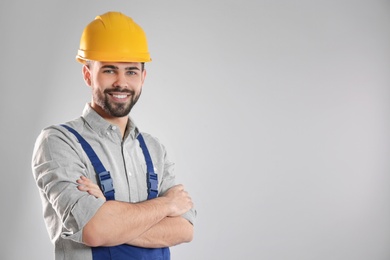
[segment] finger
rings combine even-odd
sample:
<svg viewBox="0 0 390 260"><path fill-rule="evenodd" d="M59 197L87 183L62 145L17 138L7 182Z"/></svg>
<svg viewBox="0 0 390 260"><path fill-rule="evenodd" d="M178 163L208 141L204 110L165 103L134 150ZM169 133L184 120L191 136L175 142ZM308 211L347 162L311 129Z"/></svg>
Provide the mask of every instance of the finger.
<svg viewBox="0 0 390 260"><path fill-rule="evenodd" d="M82 177L81 179L83 183L89 184L94 182L91 181L91 180L85 177Z"/></svg>
<svg viewBox="0 0 390 260"><path fill-rule="evenodd" d="M87 186L83 185L78 185L77 188L81 191L87 191L89 188Z"/></svg>
<svg viewBox="0 0 390 260"><path fill-rule="evenodd" d="M86 184L93 183L91 180L84 176L80 176L80 179L76 182L81 183L85 183Z"/></svg>
<svg viewBox="0 0 390 260"><path fill-rule="evenodd" d="M76 182L80 184L84 183L88 183L90 180L84 176L80 176L80 177Z"/></svg>
<svg viewBox="0 0 390 260"><path fill-rule="evenodd" d="M175 186L180 190L184 190L184 185L183 184L179 184Z"/></svg>
<svg viewBox="0 0 390 260"><path fill-rule="evenodd" d="M103 194L100 192L102 191L90 190L87 192L91 195L96 197L97 198L101 198L105 200L105 198Z"/></svg>
<svg viewBox="0 0 390 260"><path fill-rule="evenodd" d="M90 187L88 191L93 192L95 194L102 194L101 190L95 187Z"/></svg>

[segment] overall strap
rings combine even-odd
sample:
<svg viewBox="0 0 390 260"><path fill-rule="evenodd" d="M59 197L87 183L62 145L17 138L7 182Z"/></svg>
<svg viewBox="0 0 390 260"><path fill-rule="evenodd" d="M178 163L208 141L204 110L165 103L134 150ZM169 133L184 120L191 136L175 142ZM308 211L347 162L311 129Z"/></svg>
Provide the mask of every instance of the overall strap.
<svg viewBox="0 0 390 260"><path fill-rule="evenodd" d="M67 129L75 135L91 162L99 179L99 184L102 191L107 200L115 200L115 191L113 185L113 181L111 177L110 172L106 170L95 152L89 143L74 129L66 125L62 124L61 126L65 127Z"/></svg>
<svg viewBox="0 0 390 260"><path fill-rule="evenodd" d="M155 173L154 168L151 157L143 137L140 132L137 137L137 139L139 142L145 158L147 169L147 178L148 196L148 200L151 199L156 198L158 194L158 180L157 173Z"/></svg>
<svg viewBox="0 0 390 260"><path fill-rule="evenodd" d="M132 246L125 244L109 247L91 247L93 260L106 260L110 259L112 260L135 259L155 259L170 260L170 250L168 247L160 248L144 248ZM96 172L99 177L100 187L104 194L107 200L115 200L114 192L115 193L112 180L109 172L105 168L89 143L74 129L66 125L60 125L67 129L75 135L91 162ZM157 175L155 172L151 157L144 140L143 136L140 133L137 137L144 155L147 167L147 175L148 199L156 198L158 194L158 180Z"/></svg>
<svg viewBox="0 0 390 260"><path fill-rule="evenodd" d="M64 127L75 135L91 162L99 179L99 184L102 191L107 200L115 200L115 191L113 185L113 181L109 171L107 171L91 146L76 130L67 125L63 124L60 126ZM147 199L152 199L157 197L158 193L158 177L156 172L155 174L153 163L150 154L143 137L141 133L138 133L137 139L143 152L147 168L146 179L147 179L148 197Z"/></svg>

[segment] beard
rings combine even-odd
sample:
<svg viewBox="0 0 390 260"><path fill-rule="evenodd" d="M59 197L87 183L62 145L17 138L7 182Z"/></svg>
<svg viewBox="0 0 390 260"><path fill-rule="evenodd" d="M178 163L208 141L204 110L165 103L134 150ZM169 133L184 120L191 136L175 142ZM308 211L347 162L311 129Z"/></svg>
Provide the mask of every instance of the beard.
<svg viewBox="0 0 390 260"><path fill-rule="evenodd" d="M123 117L128 115L133 107L137 102L141 94L141 92L137 95L135 95L135 92L131 90L127 89L116 88L114 89L106 89L103 93L96 91L93 96L94 96L94 100L96 104L100 106L107 114L113 117ZM111 92L121 93L126 94L130 94L130 102L125 103L119 102L113 102L109 100L109 96Z"/></svg>

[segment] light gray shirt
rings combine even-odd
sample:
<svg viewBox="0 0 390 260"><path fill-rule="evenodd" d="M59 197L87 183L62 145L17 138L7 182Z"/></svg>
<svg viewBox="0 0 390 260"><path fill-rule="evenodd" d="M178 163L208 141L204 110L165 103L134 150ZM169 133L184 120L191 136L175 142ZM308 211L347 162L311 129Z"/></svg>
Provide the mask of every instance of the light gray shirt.
<svg viewBox="0 0 390 260"><path fill-rule="evenodd" d="M51 240L55 246L55 253L56 259L92 259L91 249L82 243L82 229L105 201L78 190L76 180L84 176L97 183L97 176L89 159L75 136L62 126L51 126L42 130L36 141L33 154L32 164L33 174L40 192L42 202L44 219ZM66 123L80 133L92 147L105 167L111 174L115 191L115 200L134 203L147 200L146 164L143 153L136 138L139 133L138 129L130 118L123 140L118 126L112 125L101 117L87 104L81 117L70 122ZM163 193L175 184L175 176L173 172L174 165L168 158L165 147L155 138L148 134L142 133L153 161L155 171L158 175L159 194ZM194 223L196 212L194 208L182 216Z"/></svg>

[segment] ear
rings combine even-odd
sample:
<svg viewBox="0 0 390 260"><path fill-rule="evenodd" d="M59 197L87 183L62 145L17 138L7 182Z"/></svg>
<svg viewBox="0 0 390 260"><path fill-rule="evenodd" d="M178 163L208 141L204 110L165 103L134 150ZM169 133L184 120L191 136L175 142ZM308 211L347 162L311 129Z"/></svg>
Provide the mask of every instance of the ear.
<svg viewBox="0 0 390 260"><path fill-rule="evenodd" d="M142 71L142 84L141 85L143 86L147 73L145 69Z"/></svg>
<svg viewBox="0 0 390 260"><path fill-rule="evenodd" d="M83 78L86 84L86 85L90 87L91 85L91 72L90 68L86 65L83 65L82 70Z"/></svg>

